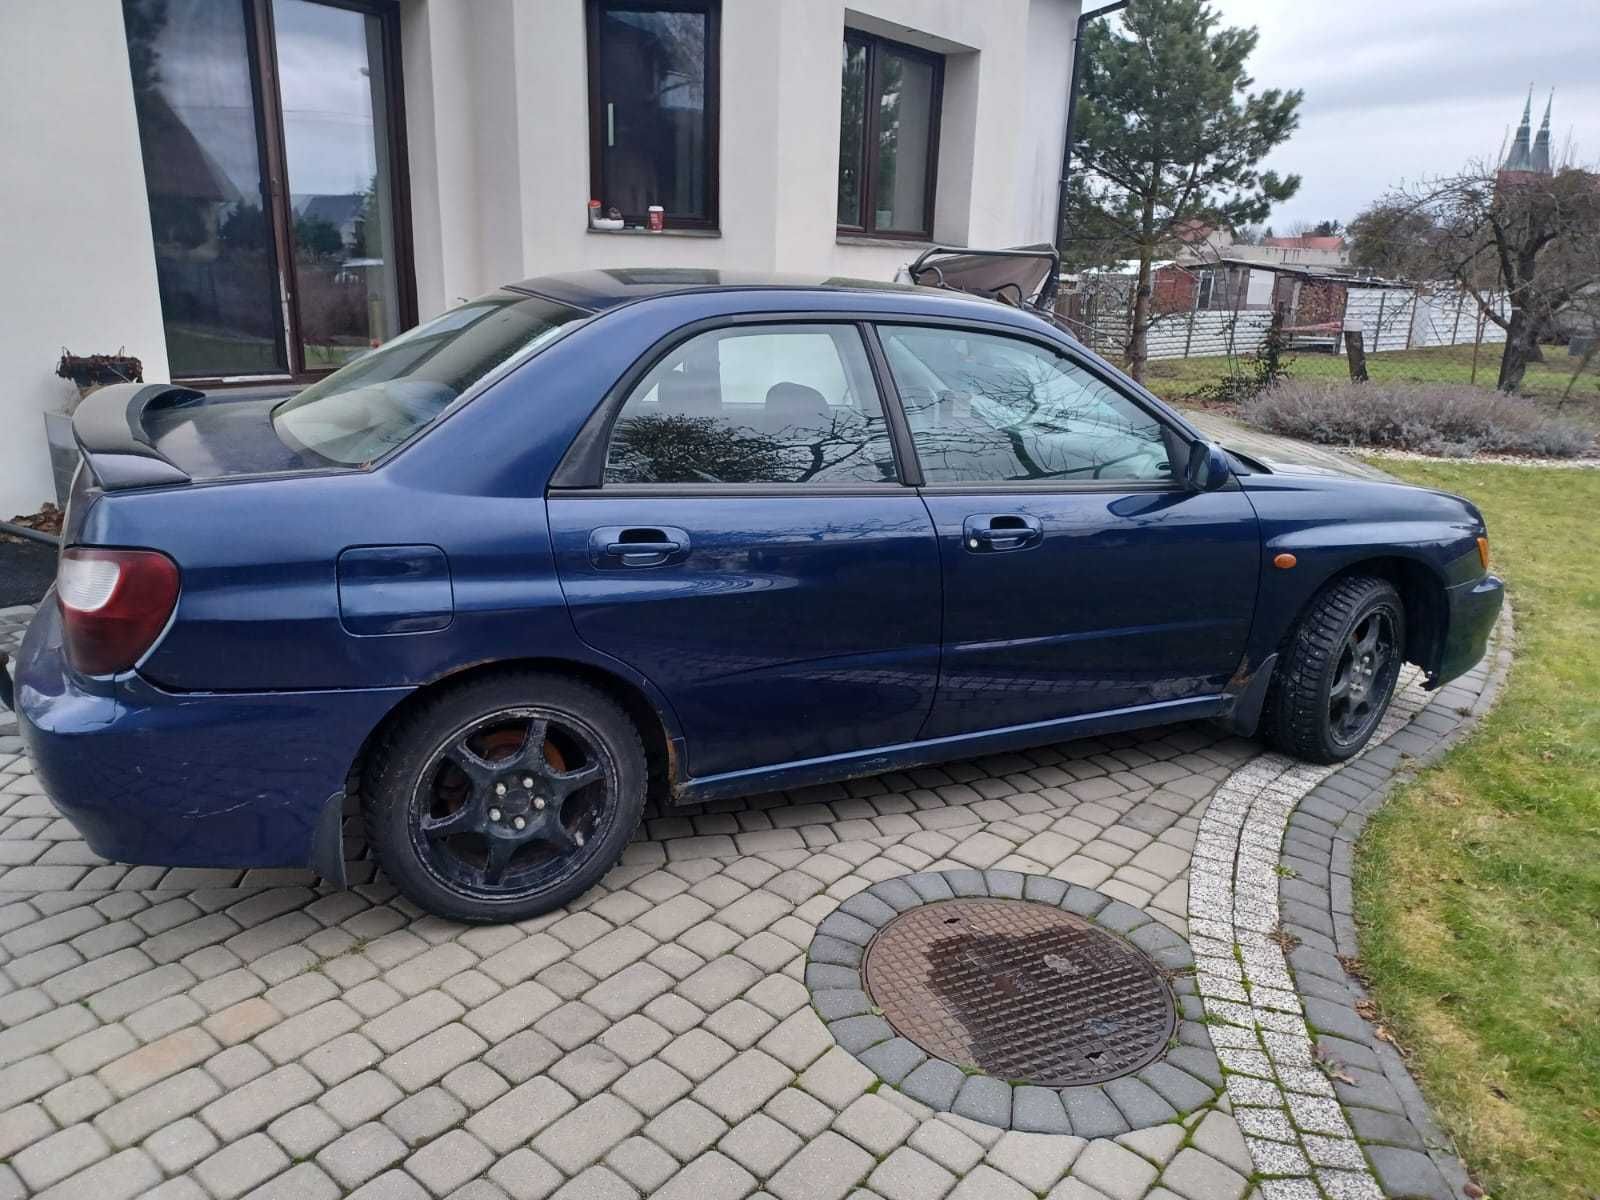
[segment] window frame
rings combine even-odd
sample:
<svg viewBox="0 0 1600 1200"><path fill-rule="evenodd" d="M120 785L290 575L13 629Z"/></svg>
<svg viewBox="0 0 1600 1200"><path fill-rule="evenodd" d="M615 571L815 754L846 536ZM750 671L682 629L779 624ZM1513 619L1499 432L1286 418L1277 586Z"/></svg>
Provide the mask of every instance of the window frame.
<svg viewBox="0 0 1600 1200"><path fill-rule="evenodd" d="M707 19L707 77L705 83L705 126L706 154L704 186L708 211L706 217L692 217L663 213L673 229L718 232L720 228L720 105L722 54L721 49L721 0L585 0L586 73L589 133L590 197L603 200L605 194L602 138L605 125L600 46L601 15L606 6L625 4L630 10L660 12L699 12ZM638 214L639 224L646 224L647 214ZM623 213L626 222L631 215Z"/></svg>
<svg viewBox="0 0 1600 1200"><path fill-rule="evenodd" d="M614 383L579 432L548 480L546 495L611 497L651 495L674 496L710 496L884 495L887 491L917 486L922 480L912 455L909 432L870 318L848 312L801 311L750 312L710 317L677 328L649 347ZM744 327L776 325L825 325L853 327L861 339L896 464L896 479L834 483L790 482L711 483L607 483L604 471L614 428L628 399L659 363L688 342L708 332Z"/></svg>
<svg viewBox="0 0 1600 1200"><path fill-rule="evenodd" d="M923 242L932 240L935 222L945 66L945 55L852 28L846 27L843 34L843 45L847 51L851 45L862 47L866 52L865 91L860 157L857 164L861 184L857 206L858 223L853 224L837 223L836 230L839 236L901 241L909 240ZM924 193L924 229L879 229L876 225L876 171L869 170L870 150L880 133L879 64L884 48L905 57L921 60L932 67L932 87L927 154L927 174ZM836 180L835 213L838 207L838 189ZM841 95L843 63L841 59Z"/></svg>
<svg viewBox="0 0 1600 1200"><path fill-rule="evenodd" d="M905 449L921 491L950 495L991 495L1024 492L1051 493L1188 493L1182 469L1175 466L1171 480L999 480L944 482L926 480L896 382L879 339L879 330L886 327L905 327L985 334L1024 342L1050 352L1095 379L1159 424L1168 447L1185 446L1202 436L1119 380L1112 372L1068 346L1034 332L1008 325L913 315L870 318L870 334L876 359L881 362L880 386L887 389L905 436ZM1238 487L1235 479L1226 488Z"/></svg>
<svg viewBox="0 0 1600 1200"><path fill-rule="evenodd" d="M258 153L263 173L263 212L268 221L277 289L275 300L279 317L274 339L286 368L280 372L222 376L214 374L173 375L173 379L210 388L244 387L283 382L306 384L326 377L339 367L306 368L300 310L292 197L287 175L287 153L271 0L221 0L239 4L242 10ZM418 324L409 165L406 132L399 0L313 0L319 4L376 18L380 23L381 52L384 56L386 149L389 158L397 302L396 335Z"/></svg>

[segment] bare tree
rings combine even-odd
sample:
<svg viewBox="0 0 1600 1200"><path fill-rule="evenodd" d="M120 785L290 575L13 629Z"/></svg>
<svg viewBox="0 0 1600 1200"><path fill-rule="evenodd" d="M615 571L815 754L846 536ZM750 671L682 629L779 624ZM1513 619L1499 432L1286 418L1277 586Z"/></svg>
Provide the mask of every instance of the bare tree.
<svg viewBox="0 0 1600 1200"><path fill-rule="evenodd" d="M1472 297L1485 318L1506 331L1497 387L1508 392L1519 391L1529 362L1540 360L1539 341L1556 333L1560 318L1600 285L1600 173L1565 165L1550 175L1477 166L1451 177L1392 192L1364 211L1354 224L1357 263L1424 280L1452 280Z"/></svg>

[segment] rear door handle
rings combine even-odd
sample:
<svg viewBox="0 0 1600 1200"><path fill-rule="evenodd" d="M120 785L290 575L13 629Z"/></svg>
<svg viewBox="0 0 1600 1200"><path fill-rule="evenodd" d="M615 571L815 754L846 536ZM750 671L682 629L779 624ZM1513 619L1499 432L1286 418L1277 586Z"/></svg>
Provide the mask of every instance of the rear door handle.
<svg viewBox="0 0 1600 1200"><path fill-rule="evenodd" d="M674 527L603 527L592 531L589 542L590 561L596 568L605 569L657 567L684 560L690 549L690 538L684 530Z"/></svg>
<svg viewBox="0 0 1600 1200"><path fill-rule="evenodd" d="M1029 549L1042 543L1044 527L1038 518L1025 514L1008 513L1004 514L977 514L967 517L963 524L963 545L966 550L973 553L997 553Z"/></svg>

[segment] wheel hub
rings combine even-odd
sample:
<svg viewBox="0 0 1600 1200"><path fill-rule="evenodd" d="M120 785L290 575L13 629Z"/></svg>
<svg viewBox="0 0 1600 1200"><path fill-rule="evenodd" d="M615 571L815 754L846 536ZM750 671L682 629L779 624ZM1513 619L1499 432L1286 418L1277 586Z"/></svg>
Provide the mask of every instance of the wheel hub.
<svg viewBox="0 0 1600 1200"><path fill-rule="evenodd" d="M594 832L610 802L608 775L597 742L582 729L560 727L566 752L550 739L552 720L529 713L508 729L503 716L460 731L435 753L435 766L423 774L413 826L413 840L432 869L454 882L485 891L515 890L551 873L565 873L575 868L590 833ZM577 755L575 767L569 767L568 753Z"/></svg>

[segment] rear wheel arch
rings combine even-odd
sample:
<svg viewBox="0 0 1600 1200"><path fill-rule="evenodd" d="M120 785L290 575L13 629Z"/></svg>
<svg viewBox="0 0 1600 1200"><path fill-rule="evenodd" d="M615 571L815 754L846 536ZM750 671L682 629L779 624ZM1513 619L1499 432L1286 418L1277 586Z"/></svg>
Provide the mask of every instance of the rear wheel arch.
<svg viewBox="0 0 1600 1200"><path fill-rule="evenodd" d="M531 657L502 660L460 668L420 686L392 709L366 737L347 775L346 793L353 796L361 793L365 773L375 750L391 730L443 691L501 675L535 672L572 678L597 689L620 706L635 726L645 750L650 800L666 799L676 778L672 733L656 702L638 685L616 673L573 659Z"/></svg>

